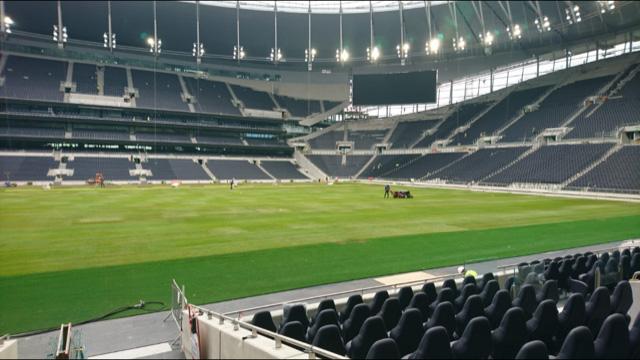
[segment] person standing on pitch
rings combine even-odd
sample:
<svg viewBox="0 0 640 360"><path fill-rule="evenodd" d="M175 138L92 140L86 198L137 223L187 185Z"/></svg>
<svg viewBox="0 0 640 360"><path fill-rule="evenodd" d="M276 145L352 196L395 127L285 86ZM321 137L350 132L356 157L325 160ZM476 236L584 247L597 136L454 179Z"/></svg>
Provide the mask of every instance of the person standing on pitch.
<svg viewBox="0 0 640 360"><path fill-rule="evenodd" d="M391 189L389 184L386 184L384 188L385 191L384 196L385 199L390 197L390 189Z"/></svg>
<svg viewBox="0 0 640 360"><path fill-rule="evenodd" d="M232 179L230 183L230 190L233 190L235 183L235 178L232 178Z"/></svg>

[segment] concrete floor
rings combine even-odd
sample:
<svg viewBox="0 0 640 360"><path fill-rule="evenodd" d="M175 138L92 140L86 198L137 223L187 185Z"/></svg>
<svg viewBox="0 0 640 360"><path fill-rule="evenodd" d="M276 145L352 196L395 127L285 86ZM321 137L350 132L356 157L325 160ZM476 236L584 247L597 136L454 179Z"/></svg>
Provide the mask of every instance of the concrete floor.
<svg viewBox="0 0 640 360"><path fill-rule="evenodd" d="M171 343L178 337L179 331L173 319L167 319L168 311L154 313L125 318L102 321L76 327L81 332L87 356L102 355L124 350L140 348L158 344ZM262 305L280 303L315 296L381 285L379 281L371 278L306 288L222 302L204 305L204 307L218 312L227 313ZM640 239L633 241L617 242L505 259L467 264L467 268L476 270L479 274L496 271L500 266L549 257L561 256L578 252L598 251L615 247L632 245L636 246L640 245ZM54 332L21 338L18 343L18 353L20 358L42 358L52 351L52 341L58 334ZM174 344L173 351L153 354L146 357L160 359L182 357L179 346ZM428 270L428 274L436 276L456 273L457 266L448 267Z"/></svg>

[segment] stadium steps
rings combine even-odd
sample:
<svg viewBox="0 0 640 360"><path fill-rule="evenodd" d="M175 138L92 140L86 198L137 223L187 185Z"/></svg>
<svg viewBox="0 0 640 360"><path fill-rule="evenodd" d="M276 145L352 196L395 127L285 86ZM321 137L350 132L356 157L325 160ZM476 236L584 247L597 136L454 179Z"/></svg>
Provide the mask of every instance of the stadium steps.
<svg viewBox="0 0 640 360"><path fill-rule="evenodd" d="M478 183L481 183L495 175L499 174L512 166L518 162L531 154L539 149L542 145L543 144L534 144L530 149L526 151L514 160L503 167L495 171L480 179L479 179Z"/></svg>
<svg viewBox="0 0 640 360"><path fill-rule="evenodd" d="M245 112L244 111L244 103L241 102L235 93L230 85L231 84L224 82L225 86L227 87L228 91L232 98L232 103L240 112L242 116L246 116Z"/></svg>
<svg viewBox="0 0 640 360"><path fill-rule="evenodd" d="M358 179L361 175L370 165L378 156L377 154L374 154L364 165L354 176L354 178Z"/></svg>
<svg viewBox="0 0 640 360"><path fill-rule="evenodd" d="M256 162L255 165L268 176L272 179L275 180L277 180L277 178L275 177L270 173L258 162Z"/></svg>
<svg viewBox="0 0 640 360"><path fill-rule="evenodd" d="M204 172L214 181L218 180L217 179L215 176L208 167L207 167L205 162L203 162L201 166Z"/></svg>
<svg viewBox="0 0 640 360"><path fill-rule="evenodd" d="M449 115L443 116L443 118L433 127L426 131L414 142L409 146L409 149L412 149L418 144L426 137L429 136L427 133L432 134L436 132L437 132L438 128L445 122L450 114Z"/></svg>
<svg viewBox="0 0 640 360"><path fill-rule="evenodd" d="M96 77L98 93L99 96L104 96L104 90L105 82L104 84L105 71L103 66L97 66L96 69Z"/></svg>
<svg viewBox="0 0 640 360"><path fill-rule="evenodd" d="M135 86L133 82L133 78L132 74L131 69L130 67L126 67L125 70L126 74L128 91L130 92L135 91ZM137 108L137 104L136 97L131 97L130 99L131 105L133 108ZM131 139L134 140L136 139Z"/></svg>
<svg viewBox="0 0 640 360"><path fill-rule="evenodd" d="M328 175L324 172L298 150L296 149L294 152L294 158L299 166L307 171L308 175L313 178L314 177L317 179L323 179L328 178Z"/></svg>
<svg viewBox="0 0 640 360"><path fill-rule="evenodd" d="M387 177L387 176L392 174L397 171L406 167L412 164L428 154L422 154L422 155L410 160L403 164L384 173L379 175L378 177L381 178Z"/></svg>
<svg viewBox="0 0 640 360"><path fill-rule="evenodd" d="M182 97L188 107L190 112L195 113L196 111L195 107L193 103L194 102L186 102L185 99L189 98L194 99L194 96L190 94L190 93L182 75L178 74L177 77L178 77L178 81L181 87L182 93Z"/></svg>
<svg viewBox="0 0 640 360"><path fill-rule="evenodd" d="M564 86L570 84L566 81L561 81L555 86L551 88L534 102L528 105L538 106L552 93L556 90ZM501 128L495 131L494 135L500 135L506 130L518 121L525 115L524 111L519 111L521 112L517 115L510 121Z"/></svg>
<svg viewBox="0 0 640 360"><path fill-rule="evenodd" d="M389 129L387 133L384 138L383 137L382 143L389 143L389 141L391 137L395 131L400 121L395 121L394 123ZM392 145L391 143L390 145Z"/></svg>
<svg viewBox="0 0 640 360"><path fill-rule="evenodd" d="M614 96L622 89L623 89L626 84L633 79L640 70L640 64L633 64L629 67L636 67L630 71L624 78L620 79L626 70L621 72L611 83L611 86L616 85L616 87L610 90L608 97Z"/></svg>
<svg viewBox="0 0 640 360"><path fill-rule="evenodd" d="M623 148L623 144L617 144L604 154L601 158L594 162L586 168L581 171L568 179L560 185L561 189L567 186L580 178L605 161L611 156Z"/></svg>
<svg viewBox="0 0 640 360"><path fill-rule="evenodd" d="M475 152L469 152L463 156L438 169L429 173L426 174L419 179L421 180L425 180L430 176L435 175L448 168L453 165L469 156Z"/></svg>

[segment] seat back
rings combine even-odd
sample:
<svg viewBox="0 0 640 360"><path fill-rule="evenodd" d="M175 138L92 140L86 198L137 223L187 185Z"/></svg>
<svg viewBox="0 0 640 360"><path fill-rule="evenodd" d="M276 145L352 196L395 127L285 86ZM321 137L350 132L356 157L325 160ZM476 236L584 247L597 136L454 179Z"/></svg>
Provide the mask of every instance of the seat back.
<svg viewBox="0 0 640 360"><path fill-rule="evenodd" d="M489 321L484 317L476 317L470 321L460 339L454 342L451 346L454 357L466 359L472 358L477 359L484 359L488 358L492 351L492 341Z"/></svg>
<svg viewBox="0 0 640 360"><path fill-rule="evenodd" d="M451 359L452 355L449 338L447 331L443 326L435 326L426 331L421 340L416 351L409 356L409 359Z"/></svg>
<svg viewBox="0 0 640 360"><path fill-rule="evenodd" d="M378 316L372 316L365 321L357 336L350 341L347 345L347 355L351 358L364 358L367 354L371 346L377 341L381 339L387 338L387 332L382 318Z"/></svg>
<svg viewBox="0 0 640 360"><path fill-rule="evenodd" d="M399 299L401 309L404 310L409 304L414 294L412 288L407 286L408 287L402 287L398 292L397 298Z"/></svg>
<svg viewBox="0 0 640 360"><path fill-rule="evenodd" d="M389 333L390 338L394 339L398 347L401 357L412 352L416 349L424 332L421 312L417 309L410 308L403 313L397 325Z"/></svg>
<svg viewBox="0 0 640 360"><path fill-rule="evenodd" d="M401 355L398 349L396 342L392 339L386 338L387 339L382 339L375 342L367 353L365 359L398 359Z"/></svg>
<svg viewBox="0 0 640 360"><path fill-rule="evenodd" d="M369 308L366 304L362 303L356 305L351 312L350 316L343 324L343 331L344 341L347 342L354 338L359 332L361 328L365 321L370 315Z"/></svg>
<svg viewBox="0 0 640 360"><path fill-rule="evenodd" d="M255 314L254 315L251 321L252 324L259 327L264 329L275 333L277 330L271 314L269 311L262 311Z"/></svg>
<svg viewBox="0 0 640 360"><path fill-rule="evenodd" d="M508 310L505 314L501 322L499 327L492 332L493 348L492 357L496 359L501 359L514 358L521 346L528 340L528 335L525 315L522 309L516 307Z"/></svg>
<svg viewBox="0 0 640 360"><path fill-rule="evenodd" d="M361 304L363 303L363 299L361 295L360 294L357 294L350 296L347 301L347 303L344 310L340 314L340 322L342 322L346 321L349 317L351 312L356 305Z"/></svg>
<svg viewBox="0 0 640 360"><path fill-rule="evenodd" d="M549 355L548 350L544 342L538 340L534 340L529 342L524 345L516 355L515 359L520 360L530 360L548 359Z"/></svg>
<svg viewBox="0 0 640 360"><path fill-rule="evenodd" d="M629 331L627 326L625 317L620 314L612 314L606 318L594 342L595 357L601 359L622 359L627 357L630 351L629 344Z"/></svg>
<svg viewBox="0 0 640 360"><path fill-rule="evenodd" d="M340 355L345 355L346 352L342 338L340 334L340 330L338 326L334 324L330 325L326 325L319 328L312 342L312 346L313 345Z"/></svg>
<svg viewBox="0 0 640 360"><path fill-rule="evenodd" d="M556 358L559 359L594 359L594 346L592 334L586 326L580 326L571 330L562 344L562 346Z"/></svg>
<svg viewBox="0 0 640 360"><path fill-rule="evenodd" d="M384 319L386 329L391 329L396 326L402 314L401 306L399 300L396 298L387 298L384 302L382 307L378 315Z"/></svg>

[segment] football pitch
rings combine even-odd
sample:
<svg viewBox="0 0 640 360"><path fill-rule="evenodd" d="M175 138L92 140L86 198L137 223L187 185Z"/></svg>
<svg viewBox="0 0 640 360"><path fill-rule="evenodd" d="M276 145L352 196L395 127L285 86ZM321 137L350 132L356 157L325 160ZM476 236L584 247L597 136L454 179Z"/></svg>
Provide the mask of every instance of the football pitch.
<svg viewBox="0 0 640 360"><path fill-rule="evenodd" d="M345 183L333 185L318 184L242 185L231 191L224 185L184 186L175 189L168 186L74 187L45 190L39 187L0 189L0 334L21 332L89 319L141 300L170 302L170 282L172 278L185 285L190 302L201 304L321 284L528 254L640 237L640 204L620 202L421 188L411 188L414 199L383 199L383 186Z"/></svg>

